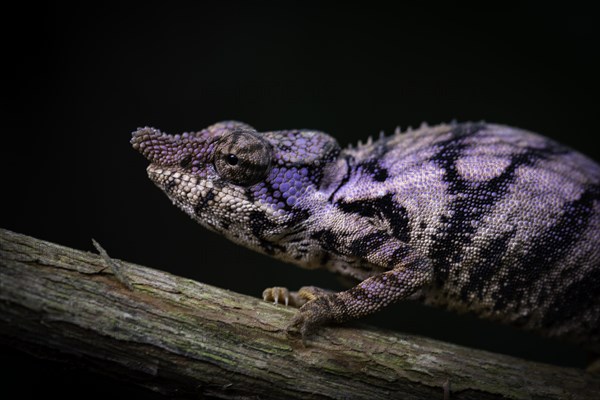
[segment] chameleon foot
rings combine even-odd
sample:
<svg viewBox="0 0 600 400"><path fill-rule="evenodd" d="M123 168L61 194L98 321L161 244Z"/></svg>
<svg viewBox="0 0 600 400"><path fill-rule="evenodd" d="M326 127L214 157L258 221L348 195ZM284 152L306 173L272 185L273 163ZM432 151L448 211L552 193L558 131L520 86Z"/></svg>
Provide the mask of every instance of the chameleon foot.
<svg viewBox="0 0 600 400"><path fill-rule="evenodd" d="M263 299L278 304L286 304L300 309L286 329L288 333L296 331L300 333L304 344L307 337L316 330L316 328L325 323L331 321L341 322L340 317L341 302L334 292L323 289L313 286L306 286L295 292L290 292L286 287L274 287L268 288L263 291Z"/></svg>
<svg viewBox="0 0 600 400"><path fill-rule="evenodd" d="M298 308L310 301L314 300L318 297L324 296L332 293L332 292L313 286L306 286L297 291L290 292L286 287L271 287L264 290L262 296L264 301L270 301L276 304L283 304Z"/></svg>
<svg viewBox="0 0 600 400"><path fill-rule="evenodd" d="M328 322L333 321L341 322L337 316L339 316L339 301L334 294L326 294L318 297L315 297L301 307L287 328L287 332L299 331L304 344L307 337L311 335L318 327Z"/></svg>

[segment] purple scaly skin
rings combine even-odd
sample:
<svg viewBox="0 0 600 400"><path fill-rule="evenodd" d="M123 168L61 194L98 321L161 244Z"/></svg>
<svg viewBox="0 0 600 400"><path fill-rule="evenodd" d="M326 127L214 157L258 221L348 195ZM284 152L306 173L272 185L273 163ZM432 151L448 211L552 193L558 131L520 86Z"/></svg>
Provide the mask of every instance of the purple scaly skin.
<svg viewBox="0 0 600 400"><path fill-rule="evenodd" d="M396 301L409 298L521 327L547 336L568 339L600 353L600 166L585 156L535 133L499 125L474 123L427 126L342 150L333 137L314 130L292 130L260 133L246 124L231 121L218 123L200 132L171 136L149 127L135 131L130 143L150 161L147 171L151 180L180 208L202 225L242 245L305 268L325 268L358 281L355 287L335 294L311 286L294 293L278 287L265 290L264 299L302 306L289 326L306 337L323 323L348 321L371 314Z"/></svg>

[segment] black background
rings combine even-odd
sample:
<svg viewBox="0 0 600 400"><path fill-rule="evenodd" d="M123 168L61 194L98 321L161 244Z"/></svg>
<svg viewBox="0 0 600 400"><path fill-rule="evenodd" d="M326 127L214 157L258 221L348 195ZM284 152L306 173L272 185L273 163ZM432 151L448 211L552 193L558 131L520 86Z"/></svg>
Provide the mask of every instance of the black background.
<svg viewBox="0 0 600 400"><path fill-rule="evenodd" d="M257 297L265 287L279 285L295 288L311 284L340 289L336 279L324 272L303 270L251 252L201 228L175 207L145 176L146 161L128 145L131 130L148 124L170 133L197 130L224 119L245 121L259 130L314 128L333 134L343 146L383 130L451 121L483 120L521 127L550 136L598 160L599 63L595 58L599 49L597 16L591 9L531 3L493 8L428 5L392 9L376 3L321 6L306 2L242 4L216 1L202 5L188 2L164 4L30 7L4 13L3 46L5 122L0 147L2 177L0 227L91 252L91 237L99 241L111 256L160 269ZM369 319L368 323L540 361L575 366L584 365L584 351L485 322L411 304L399 304ZM103 394L123 394L123 387L109 379L26 356L4 344L2 354L4 390L18 389L22 395L58 393L67 398L81 395L90 390ZM19 377L45 384L22 387L13 382Z"/></svg>

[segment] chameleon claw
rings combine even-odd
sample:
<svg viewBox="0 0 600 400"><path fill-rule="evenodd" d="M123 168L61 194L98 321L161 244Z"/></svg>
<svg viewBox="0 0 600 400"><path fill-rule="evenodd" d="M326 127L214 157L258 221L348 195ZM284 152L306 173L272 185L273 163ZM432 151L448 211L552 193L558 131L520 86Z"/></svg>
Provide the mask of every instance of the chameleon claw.
<svg viewBox="0 0 600 400"><path fill-rule="evenodd" d="M288 289L284 287L272 287L264 290L262 296L264 301L272 301L276 305L280 304L281 301L287 307L289 303L290 294Z"/></svg>

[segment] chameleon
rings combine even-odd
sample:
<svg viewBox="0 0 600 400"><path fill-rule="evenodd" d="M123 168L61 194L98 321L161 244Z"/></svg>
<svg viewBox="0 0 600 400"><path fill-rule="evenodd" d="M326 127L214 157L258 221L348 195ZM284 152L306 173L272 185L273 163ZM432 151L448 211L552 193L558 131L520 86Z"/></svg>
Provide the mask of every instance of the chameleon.
<svg viewBox="0 0 600 400"><path fill-rule="evenodd" d="M354 280L355 286L338 293L307 286L294 293L277 286L264 291L264 299L299 306L287 330L300 332L304 340L326 323L341 323L372 314L399 300L409 299L511 325L547 336L575 343L600 354L600 166L587 156L538 134L518 128L482 122L449 123L399 131L342 149L334 137L319 131L306 129L259 132L245 123L224 120L198 132L170 135L148 126L132 132L131 145L148 160L147 175L179 208L205 227L251 249L308 269L323 268Z"/></svg>

